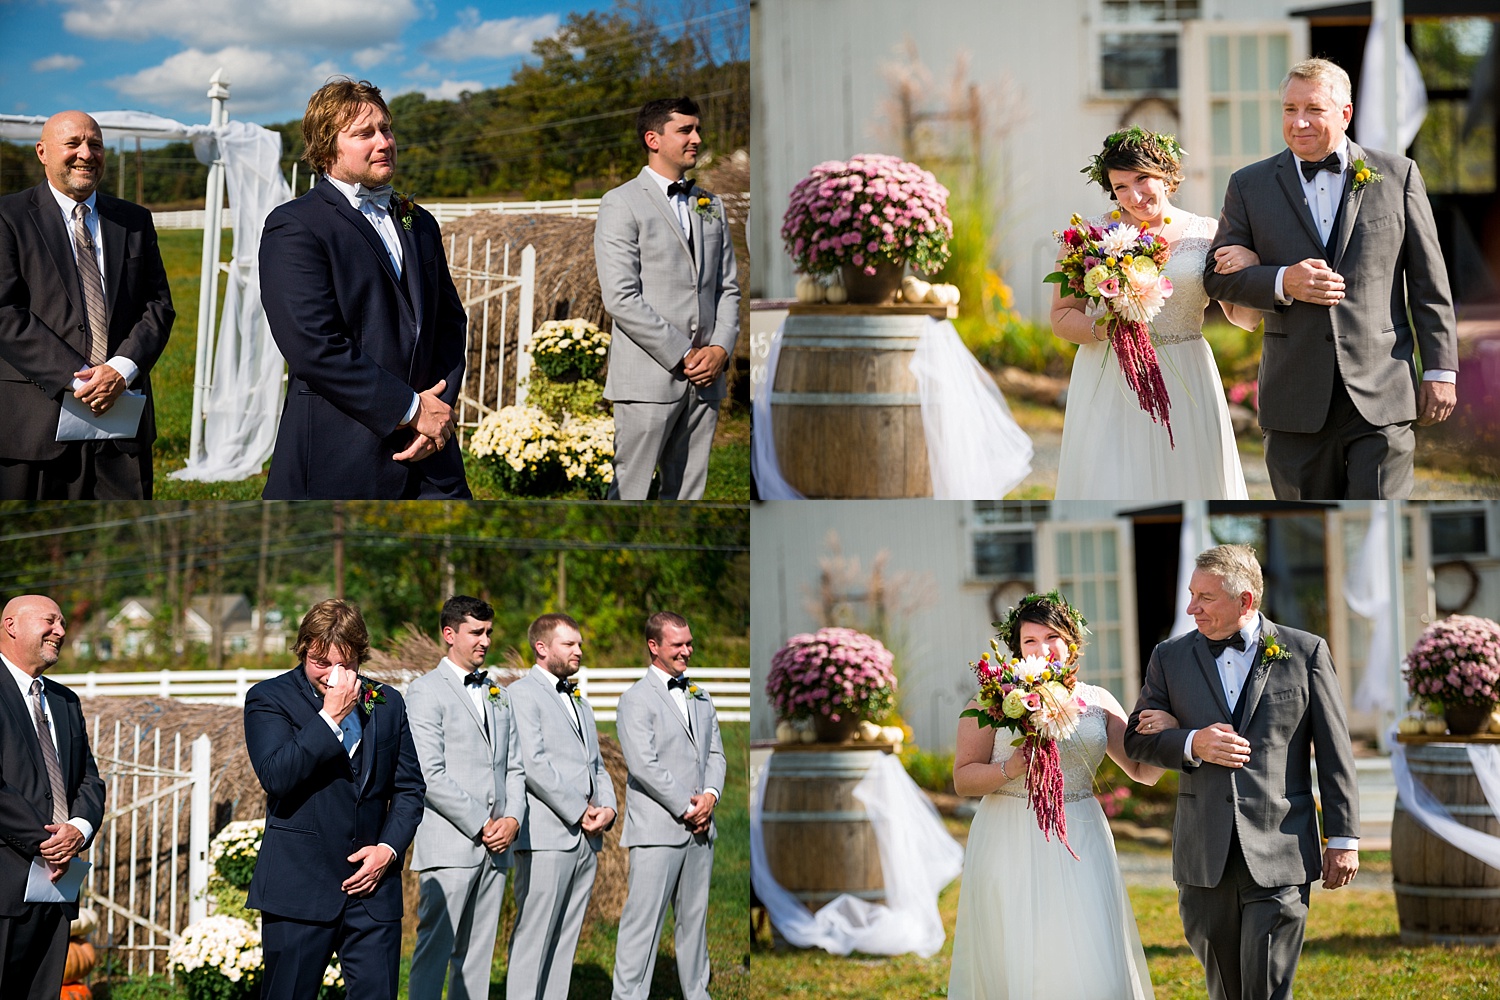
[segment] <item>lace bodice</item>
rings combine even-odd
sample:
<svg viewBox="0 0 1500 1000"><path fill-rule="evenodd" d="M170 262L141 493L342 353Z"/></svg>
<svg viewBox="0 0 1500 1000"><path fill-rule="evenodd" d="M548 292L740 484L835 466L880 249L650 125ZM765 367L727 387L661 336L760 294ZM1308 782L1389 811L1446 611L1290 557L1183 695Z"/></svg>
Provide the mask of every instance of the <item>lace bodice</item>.
<svg viewBox="0 0 1500 1000"><path fill-rule="evenodd" d="M1100 699L1104 689L1080 683L1075 686L1074 693L1083 699L1086 706L1081 715L1074 736L1059 742L1060 756L1064 777L1064 797L1067 802L1092 796L1094 775L1107 750L1107 714ZM1010 745L1012 738L1009 730L997 730L990 763L1000 763L1019 750ZM1026 798L1025 781L1018 778L1001 787L995 794L1021 798Z"/></svg>
<svg viewBox="0 0 1500 1000"><path fill-rule="evenodd" d="M1202 282L1207 255L1217 228L1217 220L1187 213L1178 208L1173 210L1188 217L1179 239L1170 244L1171 253L1165 271L1173 286L1173 292L1152 324L1155 339L1162 343L1178 343L1201 338L1204 312L1209 301ZM1104 225L1110 222L1108 214L1087 220L1092 225Z"/></svg>

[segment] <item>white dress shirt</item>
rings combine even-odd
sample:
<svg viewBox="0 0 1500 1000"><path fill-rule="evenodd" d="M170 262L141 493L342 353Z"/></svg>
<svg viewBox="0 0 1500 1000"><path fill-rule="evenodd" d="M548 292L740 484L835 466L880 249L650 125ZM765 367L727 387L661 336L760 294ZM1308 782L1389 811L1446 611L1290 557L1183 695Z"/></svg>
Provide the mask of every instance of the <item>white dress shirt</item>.
<svg viewBox="0 0 1500 1000"><path fill-rule="evenodd" d="M90 208L84 219L94 246L107 308L110 300L105 279L106 274L104 252L97 209L97 193L93 193L81 203ZM48 187L64 217L64 226L76 259L78 250L74 236L73 212L78 202L48 183ZM129 386L139 372L138 364L122 355L108 358L105 363L116 370ZM69 387L75 390L85 384L82 379L75 378Z"/></svg>
<svg viewBox="0 0 1500 1000"><path fill-rule="evenodd" d="M34 722L34 700L31 695L32 677L17 667L1 654L0 661L4 663L18 687L29 718L33 720L33 731L35 731ZM70 817L67 822L79 830L87 843L93 837L94 829L91 823L80 817ZM43 701L47 724L53 742L54 750L58 747L55 721L45 698L45 684Z"/></svg>
<svg viewBox="0 0 1500 1000"><path fill-rule="evenodd" d="M365 216L382 240L398 278L403 275L403 253L395 221L388 207L383 207L370 200L361 201L358 195L364 188L360 183L351 184L326 174L324 178L347 198L351 206ZM413 391L413 396L400 426L406 426L415 418L420 402L418 394Z"/></svg>
<svg viewBox="0 0 1500 1000"><path fill-rule="evenodd" d="M484 699L487 693L487 687L467 685L464 679L471 673L452 661L445 656L440 663L440 667L445 664L455 673L461 686L469 698L488 736L488 725Z"/></svg>
<svg viewBox="0 0 1500 1000"><path fill-rule="evenodd" d="M1242 696L1258 651L1263 619L1258 611L1251 621L1239 630L1245 641L1245 650L1227 646L1215 661L1227 702L1232 712ZM1327 846L1331 849L1358 849L1358 838L1329 837ZM1188 731L1184 755L1184 760L1195 765L1203 763L1193 752L1193 739L1198 729Z"/></svg>
<svg viewBox="0 0 1500 1000"><path fill-rule="evenodd" d="M695 743L702 737L693 726L687 704L687 693L683 689L667 686L667 682L674 679L673 675L652 663L649 670L666 689L668 696L672 701L689 726L689 731ZM722 797L719 789L707 788L701 791L713 793L716 804Z"/></svg>
<svg viewBox="0 0 1500 1000"><path fill-rule="evenodd" d="M560 700L573 723L576 730L582 735L581 716L576 706L574 697L556 689L557 683L560 679L539 664L534 664L532 671L544 684L554 692L554 696Z"/></svg>
<svg viewBox="0 0 1500 1000"><path fill-rule="evenodd" d="M1302 173L1301 166L1302 160L1294 155L1294 161L1306 203L1311 211L1320 238L1325 246L1328 244L1344 187L1344 176L1349 166L1349 145L1346 138L1335 151L1340 163L1340 172L1336 174L1319 169L1310 180ZM1456 371L1437 369L1426 369L1423 373L1423 381L1438 381L1456 383ZM1282 266L1277 273L1275 283L1275 298L1281 305L1290 305L1293 300L1285 294L1283 285L1286 266Z"/></svg>
<svg viewBox="0 0 1500 1000"><path fill-rule="evenodd" d="M692 230L692 206L687 193L678 193L667 197L667 190L670 184L674 183L677 179L665 177L653 169L648 167L648 174L656 183L674 210L685 237L690 237Z"/></svg>

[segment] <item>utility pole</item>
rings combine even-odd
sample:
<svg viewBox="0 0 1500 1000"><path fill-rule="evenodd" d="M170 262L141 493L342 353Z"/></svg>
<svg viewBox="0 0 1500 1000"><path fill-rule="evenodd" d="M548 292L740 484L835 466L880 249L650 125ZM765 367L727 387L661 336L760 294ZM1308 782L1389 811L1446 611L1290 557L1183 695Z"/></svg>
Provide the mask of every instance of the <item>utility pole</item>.
<svg viewBox="0 0 1500 1000"><path fill-rule="evenodd" d="M566 550L559 550L557 557L557 598L556 602L557 612L566 613L567 597Z"/></svg>
<svg viewBox="0 0 1500 1000"><path fill-rule="evenodd" d="M270 502L262 500L261 505L261 537L258 557L256 601L256 659L258 667L263 662L265 648L266 615L268 611L267 590L267 570L270 533Z"/></svg>
<svg viewBox="0 0 1500 1000"><path fill-rule="evenodd" d="M343 599L345 595L344 564L344 501L334 501L333 508L334 584L336 598Z"/></svg>

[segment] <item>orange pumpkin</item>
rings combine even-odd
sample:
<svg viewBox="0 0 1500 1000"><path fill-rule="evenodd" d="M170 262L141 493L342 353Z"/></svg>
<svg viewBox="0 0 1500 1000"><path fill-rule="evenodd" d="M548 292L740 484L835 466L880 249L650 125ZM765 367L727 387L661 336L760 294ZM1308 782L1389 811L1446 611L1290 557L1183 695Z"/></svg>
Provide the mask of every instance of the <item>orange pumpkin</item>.
<svg viewBox="0 0 1500 1000"><path fill-rule="evenodd" d="M68 949L64 972L64 982L68 984L77 984L92 971L96 962L96 953L93 945L86 940L74 937L69 939ZM86 997L88 995L86 986L84 988ZM64 996L65 1000L68 995L65 990Z"/></svg>
<svg viewBox="0 0 1500 1000"><path fill-rule="evenodd" d="M59 1000L92 1000L92 994L89 987L81 983L69 983L62 986Z"/></svg>

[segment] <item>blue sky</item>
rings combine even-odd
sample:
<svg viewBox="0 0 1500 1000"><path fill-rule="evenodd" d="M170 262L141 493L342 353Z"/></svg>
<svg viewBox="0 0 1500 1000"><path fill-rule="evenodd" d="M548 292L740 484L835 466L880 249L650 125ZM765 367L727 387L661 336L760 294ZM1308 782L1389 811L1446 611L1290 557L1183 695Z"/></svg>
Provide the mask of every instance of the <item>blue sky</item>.
<svg viewBox="0 0 1500 1000"><path fill-rule="evenodd" d="M418 90L435 99L506 84L536 40L553 35L569 11L611 8L610 0L489 0L88 0L0 0L0 113L48 114L71 107L86 110L136 109L194 124L208 119L208 78L221 65L230 79L230 117L267 124L300 118L309 94L329 76L341 73L376 82L388 98ZM681 19L675 10L660 18L665 23Z"/></svg>

